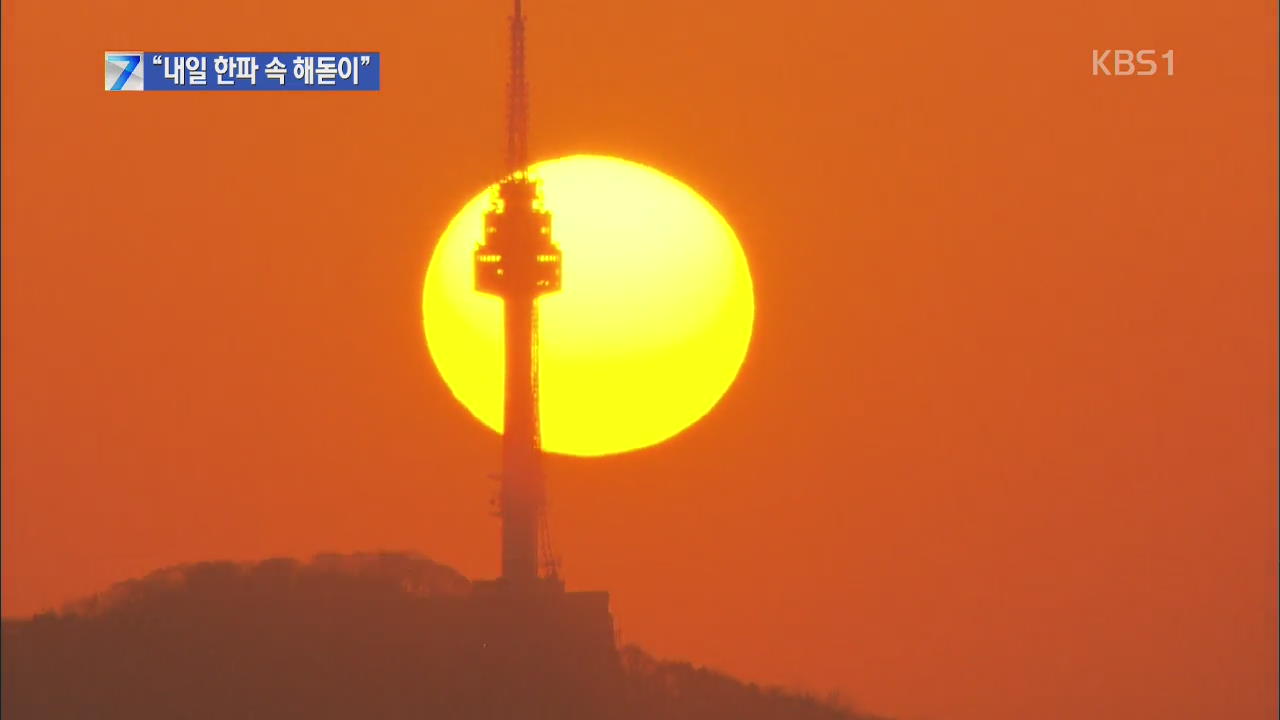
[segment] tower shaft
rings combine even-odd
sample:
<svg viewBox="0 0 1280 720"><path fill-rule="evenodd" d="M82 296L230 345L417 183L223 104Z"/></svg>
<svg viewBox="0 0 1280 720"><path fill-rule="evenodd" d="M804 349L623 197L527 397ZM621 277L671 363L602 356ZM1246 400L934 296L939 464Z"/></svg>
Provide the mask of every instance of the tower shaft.
<svg viewBox="0 0 1280 720"><path fill-rule="evenodd" d="M538 531L545 502L545 483L542 471L540 437L538 432L536 326L537 306L533 295L505 296L504 311L505 355L505 389L501 492L502 532L502 576L511 582L532 581L538 574Z"/></svg>

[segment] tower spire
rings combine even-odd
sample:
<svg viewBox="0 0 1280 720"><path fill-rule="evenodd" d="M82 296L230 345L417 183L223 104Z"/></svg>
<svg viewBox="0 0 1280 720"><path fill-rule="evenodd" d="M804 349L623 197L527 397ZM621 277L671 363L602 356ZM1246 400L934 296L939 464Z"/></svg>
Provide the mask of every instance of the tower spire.
<svg viewBox="0 0 1280 720"><path fill-rule="evenodd" d="M508 115L507 140L507 172L510 174L525 171L528 165L528 89L525 68L525 21L521 0L514 0L514 8L510 23L510 71L508 83L507 111Z"/></svg>

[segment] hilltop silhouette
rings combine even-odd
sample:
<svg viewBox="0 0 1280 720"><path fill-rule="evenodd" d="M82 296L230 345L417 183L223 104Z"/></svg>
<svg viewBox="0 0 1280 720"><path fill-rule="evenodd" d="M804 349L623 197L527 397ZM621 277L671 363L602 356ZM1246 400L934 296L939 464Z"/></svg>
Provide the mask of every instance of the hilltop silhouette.
<svg viewBox="0 0 1280 720"><path fill-rule="evenodd" d="M309 562L277 558L253 564L209 562L164 569L33 619L3 621L3 716L8 720L27 718L447 718L454 719L539 717L645 719L736 718L742 720L870 720L830 700L744 683L709 669L653 659L634 645L602 653L563 634L563 656L526 663L498 661L455 611L470 597L473 583L456 571L416 554L319 555Z"/></svg>

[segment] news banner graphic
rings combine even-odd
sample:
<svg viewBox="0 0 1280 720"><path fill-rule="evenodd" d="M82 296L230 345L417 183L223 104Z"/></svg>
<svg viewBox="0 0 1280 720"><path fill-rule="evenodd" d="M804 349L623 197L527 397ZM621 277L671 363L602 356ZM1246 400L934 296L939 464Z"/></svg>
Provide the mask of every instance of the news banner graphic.
<svg viewBox="0 0 1280 720"><path fill-rule="evenodd" d="M380 87L380 53L165 53L110 51L105 53L105 90L110 91L378 91Z"/></svg>

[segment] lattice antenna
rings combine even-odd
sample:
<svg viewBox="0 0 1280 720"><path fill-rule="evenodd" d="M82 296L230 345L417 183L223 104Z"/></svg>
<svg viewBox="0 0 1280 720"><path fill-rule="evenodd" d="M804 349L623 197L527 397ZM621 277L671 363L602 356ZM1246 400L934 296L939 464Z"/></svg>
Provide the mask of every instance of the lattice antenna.
<svg viewBox="0 0 1280 720"><path fill-rule="evenodd" d="M508 82L507 173L512 174L525 171L528 166L528 141L529 107L528 88L525 70L525 21L521 0L514 0L514 10L510 22L511 45L510 50L510 73Z"/></svg>

